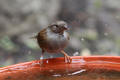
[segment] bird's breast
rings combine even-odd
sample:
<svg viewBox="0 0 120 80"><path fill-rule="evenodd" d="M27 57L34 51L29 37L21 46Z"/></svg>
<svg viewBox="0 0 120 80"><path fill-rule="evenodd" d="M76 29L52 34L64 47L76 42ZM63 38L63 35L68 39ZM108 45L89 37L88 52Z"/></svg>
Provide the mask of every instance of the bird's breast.
<svg viewBox="0 0 120 80"><path fill-rule="evenodd" d="M50 32L47 34L48 38L47 36L47 40L48 46L47 44L46 50L49 52L55 52L55 53L60 51L61 50L65 48L68 43L68 37L66 36L68 36L66 32L65 31L63 35L57 34Z"/></svg>

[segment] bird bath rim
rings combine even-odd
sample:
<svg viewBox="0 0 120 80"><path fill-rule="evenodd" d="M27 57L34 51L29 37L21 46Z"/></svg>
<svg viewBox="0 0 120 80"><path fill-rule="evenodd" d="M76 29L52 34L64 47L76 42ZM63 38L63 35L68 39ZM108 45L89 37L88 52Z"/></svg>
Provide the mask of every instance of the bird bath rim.
<svg viewBox="0 0 120 80"><path fill-rule="evenodd" d="M115 71L120 72L120 57L118 56L72 56L74 57L70 57L72 58L72 62L71 63L67 63L65 62L63 57L49 59L45 59L44 58L43 63L42 65L38 64L40 63L40 60L38 60L27 62L21 63L0 68L0 80L5 80L2 78L4 78L9 75L10 75L14 78L20 78L18 77L26 75L32 78L36 78L36 75L54 75L54 73L64 75L62 74L71 73L72 73L76 71L82 72L86 71L90 71L99 70L98 72L102 70L102 71L106 70L107 71ZM32 80L34 79L29 79ZM73 74L69 74L71 75ZM24 80L24 78L22 79Z"/></svg>

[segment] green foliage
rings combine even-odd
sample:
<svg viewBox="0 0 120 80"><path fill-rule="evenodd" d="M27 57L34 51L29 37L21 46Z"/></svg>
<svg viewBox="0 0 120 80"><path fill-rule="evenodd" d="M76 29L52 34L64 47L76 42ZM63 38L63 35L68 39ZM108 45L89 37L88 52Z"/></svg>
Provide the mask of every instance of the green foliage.
<svg viewBox="0 0 120 80"><path fill-rule="evenodd" d="M39 48L36 41L33 39L29 39L24 42L26 45L28 47L32 49L39 49Z"/></svg>
<svg viewBox="0 0 120 80"><path fill-rule="evenodd" d="M13 51L18 48L15 47L17 47L10 39L8 36L3 37L0 41L0 47L1 47L6 50L9 51Z"/></svg>
<svg viewBox="0 0 120 80"><path fill-rule="evenodd" d="M94 4L96 8L100 8L102 5L101 0L96 0Z"/></svg>

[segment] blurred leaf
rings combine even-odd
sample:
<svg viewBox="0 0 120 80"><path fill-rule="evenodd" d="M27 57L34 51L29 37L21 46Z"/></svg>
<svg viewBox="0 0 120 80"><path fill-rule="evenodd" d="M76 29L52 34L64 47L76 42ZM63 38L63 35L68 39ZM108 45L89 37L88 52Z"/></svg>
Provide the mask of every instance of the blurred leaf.
<svg viewBox="0 0 120 80"><path fill-rule="evenodd" d="M84 32L85 33L81 35L80 37L81 38L79 39L84 38L92 40L96 40L98 37L98 33L94 30L87 30Z"/></svg>
<svg viewBox="0 0 120 80"><path fill-rule="evenodd" d="M117 46L120 48L120 37L117 37L115 41Z"/></svg>
<svg viewBox="0 0 120 80"><path fill-rule="evenodd" d="M96 8L100 8L102 5L101 0L96 0L94 4Z"/></svg>
<svg viewBox="0 0 120 80"><path fill-rule="evenodd" d="M36 40L35 42L34 39L26 39L24 43L26 44L26 46L32 49L39 49L39 45L38 47Z"/></svg>
<svg viewBox="0 0 120 80"><path fill-rule="evenodd" d="M96 40L98 37L98 33L94 30L88 30L87 33L86 38L90 39L91 40Z"/></svg>
<svg viewBox="0 0 120 80"><path fill-rule="evenodd" d="M12 51L16 50L16 48L17 46L12 42L8 36L3 37L0 41L0 47L4 48L5 50Z"/></svg>
<svg viewBox="0 0 120 80"><path fill-rule="evenodd" d="M90 56L91 55L91 51L90 50L86 48L87 49L83 49L80 54L82 55L80 56Z"/></svg>
<svg viewBox="0 0 120 80"><path fill-rule="evenodd" d="M13 58L9 58L2 64L5 66L7 66L13 64L14 62Z"/></svg>

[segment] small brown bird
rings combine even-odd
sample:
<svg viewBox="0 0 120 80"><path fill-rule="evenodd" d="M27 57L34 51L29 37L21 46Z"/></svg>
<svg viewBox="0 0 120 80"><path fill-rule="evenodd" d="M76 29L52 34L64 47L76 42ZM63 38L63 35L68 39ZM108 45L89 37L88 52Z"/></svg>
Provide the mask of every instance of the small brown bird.
<svg viewBox="0 0 120 80"><path fill-rule="evenodd" d="M69 34L66 32L68 29L67 23L63 21L58 21L50 25L46 28L40 31L37 35L37 36L34 37L36 38L39 45L42 50L42 55L41 56L42 58L45 51L49 53L59 53L59 52L63 54L64 54L65 60L66 61L69 63L71 62L71 60L70 56L69 56L65 53L63 49L66 47L69 41Z"/></svg>

